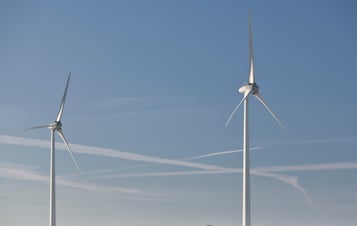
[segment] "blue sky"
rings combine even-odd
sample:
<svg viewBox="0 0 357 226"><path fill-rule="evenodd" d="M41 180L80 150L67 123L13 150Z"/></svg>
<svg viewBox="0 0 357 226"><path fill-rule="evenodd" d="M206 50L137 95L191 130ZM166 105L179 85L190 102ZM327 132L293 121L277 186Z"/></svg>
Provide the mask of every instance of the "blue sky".
<svg viewBox="0 0 357 226"><path fill-rule="evenodd" d="M242 145L242 108L236 115L228 128L224 127L225 121L242 96L236 91L247 80L248 64L248 9L252 10L256 78L261 94L290 132L285 134L265 109L253 98L251 102L251 145L257 149L251 151L252 179L252 225L259 226L316 226L355 225L357 206L357 137L355 116L357 112L355 88L357 71L355 66L357 57L356 3L350 0L308 1L199 1L134 1L1 1L0 6L0 200L0 225L13 226L25 223L30 226L48 224L49 192L49 130L23 131L28 127L45 124L53 120L58 109L68 73L72 73L63 120L63 129L84 174L79 176L65 148L58 143L56 160L57 166L57 224L71 226L117 225L121 224L129 226L198 225L232 226L241 225L242 153L238 152L188 160L189 157L240 149Z"/></svg>

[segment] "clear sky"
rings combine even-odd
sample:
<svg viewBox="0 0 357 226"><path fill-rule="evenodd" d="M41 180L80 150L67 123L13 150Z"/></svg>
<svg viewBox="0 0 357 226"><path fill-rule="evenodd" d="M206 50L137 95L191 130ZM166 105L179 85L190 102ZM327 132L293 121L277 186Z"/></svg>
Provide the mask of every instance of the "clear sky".
<svg viewBox="0 0 357 226"><path fill-rule="evenodd" d="M45 124L54 120L60 103L68 73L72 73L63 120L63 129L84 174L79 175L63 145L57 144L57 225L76 226L118 225L135 226L194 226L211 224L217 226L241 226L242 152L229 153L188 160L184 158L240 149L242 145L242 108L236 115L227 129L224 124L234 107L241 99L238 89L248 78L248 9L252 10L253 32L256 78L261 94L289 131L284 133L265 109L255 99L251 99L250 118L251 146L257 148L251 151L252 179L252 226L354 226L357 221L357 122L356 85L357 35L357 4L354 0L300 1L273 0L269 1L158 0L98 1L12 1L2 0L0 7L0 225L5 226L27 225L32 226L48 225L49 203L49 143L50 135L48 130L24 131L24 128Z"/></svg>

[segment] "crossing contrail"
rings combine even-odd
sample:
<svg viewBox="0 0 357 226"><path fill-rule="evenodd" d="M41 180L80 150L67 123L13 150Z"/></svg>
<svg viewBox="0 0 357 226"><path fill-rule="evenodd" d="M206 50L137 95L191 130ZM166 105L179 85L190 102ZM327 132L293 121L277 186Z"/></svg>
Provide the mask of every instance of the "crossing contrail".
<svg viewBox="0 0 357 226"><path fill-rule="evenodd" d="M127 152L106 148L97 147L75 144L71 144L72 151L83 154L88 154L100 156L116 158L137 161L152 163L173 165L206 170L217 170L230 169L225 167L221 167L213 165L196 163L178 160L174 160L165 158L156 157L145 155ZM0 135L0 143L15 145L29 146L33 147L48 148L49 141L43 140L12 136ZM61 143L56 143L57 149L63 150L67 150L66 146Z"/></svg>
<svg viewBox="0 0 357 226"><path fill-rule="evenodd" d="M152 165L163 164L181 166L197 169L199 169L194 171L168 172L133 174L126 174L108 175L105 177L130 177L165 176L194 175L225 174L234 173L242 173L241 169L230 168L207 164L196 163L187 161L190 160L228 154L243 151L240 149L210 153L202 155L185 158L180 160L175 160L121 151L113 149L97 147L75 144L71 144L73 151L74 152L93 155L151 163L139 166L133 166L137 168L146 167ZM301 171L326 170L336 170L357 169L357 163L353 162L344 162L340 163L324 163L300 165L275 166L252 168L252 174L254 175L263 176L278 180L292 186L296 189L302 192L307 202L311 205L311 200L306 190L299 185L297 177L279 174L284 172ZM3 135L0 135L0 143L12 145L19 145L33 147L37 147L47 149L49 141L29 138ZM82 183L76 183L61 179L60 183L64 186L76 187L79 188L96 190L94 189L105 190L104 187L90 184L83 185ZM0 177L16 178L18 174L13 171L0 168ZM23 172L26 177L36 181L49 180L46 176L35 174L27 174ZM59 150L67 150L65 145L56 142ZM253 149L260 149L267 146L257 146ZM329 142L326 140L316 140L316 142ZM128 189L128 192L138 192L140 191ZM116 170L102 170L108 172ZM341 140L335 140L335 142L339 142Z"/></svg>

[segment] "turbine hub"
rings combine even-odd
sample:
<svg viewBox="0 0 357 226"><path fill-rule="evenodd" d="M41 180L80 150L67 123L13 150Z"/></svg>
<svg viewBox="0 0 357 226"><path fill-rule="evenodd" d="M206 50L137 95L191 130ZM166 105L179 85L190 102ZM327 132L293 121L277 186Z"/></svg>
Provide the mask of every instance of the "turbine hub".
<svg viewBox="0 0 357 226"><path fill-rule="evenodd" d="M258 94L259 92L259 87L256 83L252 83L254 84L251 84L253 92L252 90L252 94Z"/></svg>
<svg viewBox="0 0 357 226"><path fill-rule="evenodd" d="M48 128L52 130L60 130L62 127L62 123L59 121L55 121L53 122L52 122L48 124Z"/></svg>

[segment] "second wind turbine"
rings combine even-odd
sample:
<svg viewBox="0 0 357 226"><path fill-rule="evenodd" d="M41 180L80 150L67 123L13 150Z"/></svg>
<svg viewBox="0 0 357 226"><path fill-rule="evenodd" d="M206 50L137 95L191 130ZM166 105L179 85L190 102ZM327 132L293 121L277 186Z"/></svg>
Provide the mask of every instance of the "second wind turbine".
<svg viewBox="0 0 357 226"><path fill-rule="evenodd" d="M242 220L242 226L251 226L250 201L250 177L249 154L249 138L248 115L248 98L251 94L259 100L270 113L279 125L282 128L286 131L286 129L279 120L262 98L259 93L259 86L255 83L254 66L253 43L252 39L252 35L251 14L249 10L249 57L250 65L248 79L248 83L243 85L239 90L240 93L243 94L243 98L235 108L226 123L226 128L230 121L242 103L244 103L243 136L243 197Z"/></svg>
<svg viewBox="0 0 357 226"><path fill-rule="evenodd" d="M51 146L50 151L51 149L50 174L50 207L49 226L56 226L56 205L55 184L56 186L55 179L55 131L60 136L66 146L69 153L77 169L81 173L79 166L72 153L68 143L65 137L62 129L62 125L61 121L63 113L67 92L71 75L71 73L69 73L64 93L62 99L60 107L56 117L55 121L52 122L46 125L38 126L30 128L28 129L48 128L51 132Z"/></svg>

